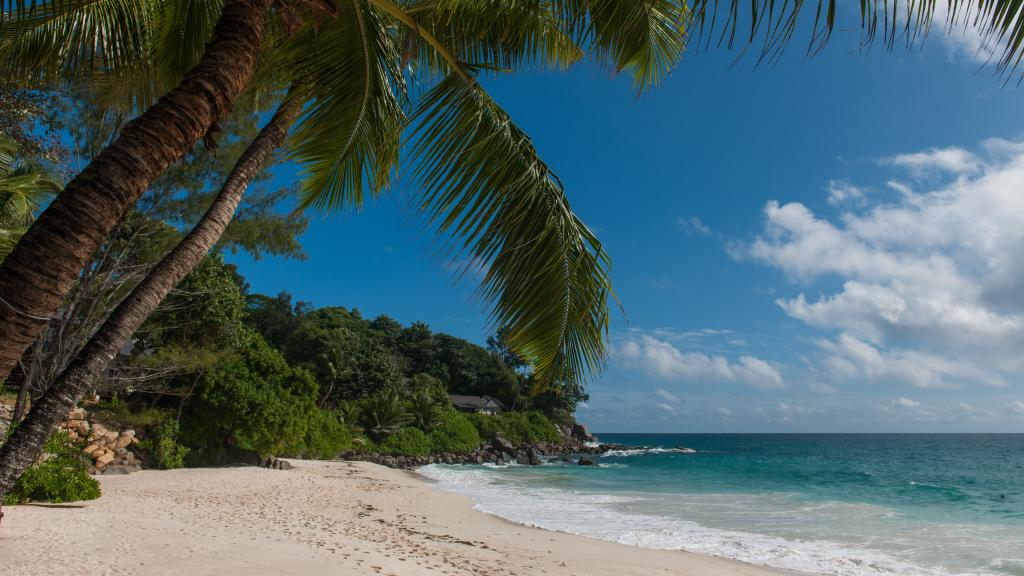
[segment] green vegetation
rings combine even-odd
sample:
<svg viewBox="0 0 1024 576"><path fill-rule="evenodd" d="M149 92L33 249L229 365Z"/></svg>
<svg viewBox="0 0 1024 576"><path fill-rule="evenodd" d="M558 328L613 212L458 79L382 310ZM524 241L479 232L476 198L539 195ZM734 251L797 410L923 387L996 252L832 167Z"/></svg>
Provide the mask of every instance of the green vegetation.
<svg viewBox="0 0 1024 576"><path fill-rule="evenodd" d="M431 433L432 451L436 453L448 452L463 453L473 450L481 444L481 438L475 426L465 415L453 411L449 411L442 414L438 424Z"/></svg>
<svg viewBox="0 0 1024 576"><path fill-rule="evenodd" d="M420 429L413 427L402 427L388 437L378 445L378 450L383 453L396 454L410 456L421 456L429 454L431 451L432 443L430 437Z"/></svg>
<svg viewBox="0 0 1024 576"><path fill-rule="evenodd" d="M4 259L35 219L36 214L45 202L60 191L61 185L50 177L39 167L27 162L17 160L19 153L19 145L16 140L0 131L0 262Z"/></svg>
<svg viewBox="0 0 1024 576"><path fill-rule="evenodd" d="M177 421L172 419L165 422L155 429L154 437L151 454L157 466L162 469L175 469L184 467L185 459L189 449L178 442L179 432L179 426Z"/></svg>
<svg viewBox="0 0 1024 576"><path fill-rule="evenodd" d="M317 409L312 414L308 426L304 444L295 451L295 455L319 459L331 459L336 457L339 453L352 448L352 437L349 429L338 412Z"/></svg>
<svg viewBox="0 0 1024 576"><path fill-rule="evenodd" d="M221 462L235 450L253 451L263 456L281 453L292 438L304 438L316 407L315 402L318 387L311 374L306 369L290 367L279 352L274 350L257 334L246 331L241 337L242 342L234 354L228 356L202 377L198 392L189 402L184 413L182 427L184 443L193 448L192 457L196 463Z"/></svg>
<svg viewBox="0 0 1024 576"><path fill-rule="evenodd" d="M467 414L469 420L476 429L480 437L487 441L493 440L496 433L500 433L513 444L544 442L556 442L561 438L558 430L548 418L539 412L512 412L497 416L490 416L479 414Z"/></svg>
<svg viewBox="0 0 1024 576"><path fill-rule="evenodd" d="M44 456L45 460L27 468L4 499L4 504L14 504L32 501L55 503L97 499L101 494L98 482L88 474L86 465L81 458L80 449L72 444L66 433L59 432L50 437L44 448Z"/></svg>

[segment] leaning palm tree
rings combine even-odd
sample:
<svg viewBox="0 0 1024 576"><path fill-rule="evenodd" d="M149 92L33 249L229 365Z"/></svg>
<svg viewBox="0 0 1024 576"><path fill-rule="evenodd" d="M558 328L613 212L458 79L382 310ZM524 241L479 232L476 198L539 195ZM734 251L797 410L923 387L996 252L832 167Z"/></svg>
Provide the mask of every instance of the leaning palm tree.
<svg viewBox="0 0 1024 576"><path fill-rule="evenodd" d="M0 133L0 261L4 260L8 254L33 221L39 208L60 190L60 185L42 170L27 162L19 162L17 158L18 148L17 143Z"/></svg>

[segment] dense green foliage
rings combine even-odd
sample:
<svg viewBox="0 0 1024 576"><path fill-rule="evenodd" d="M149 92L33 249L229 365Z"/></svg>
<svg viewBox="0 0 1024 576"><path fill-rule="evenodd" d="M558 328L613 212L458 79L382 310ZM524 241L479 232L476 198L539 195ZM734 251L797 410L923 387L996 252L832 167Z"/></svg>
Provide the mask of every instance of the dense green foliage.
<svg viewBox="0 0 1024 576"><path fill-rule="evenodd" d="M532 377L524 360L511 352L503 334L491 338L485 348L447 334L433 332L425 323L415 322L406 327L384 314L368 321L357 310L338 307L315 308L305 303L293 303L289 294L282 293L275 298L262 295L249 295L246 323L258 332L292 364L307 368L319 382L322 402L337 407L342 401L371 398L386 390L400 388L418 392L424 389L440 407L446 406L448 394L487 395L494 397L510 408L540 410L552 417L572 413L578 403L587 399L579 385L568 383L549 387L531 396Z"/></svg>
<svg viewBox="0 0 1024 576"><path fill-rule="evenodd" d="M298 456L308 457L318 459L331 459L336 457L339 453L352 447L352 439L351 434L343 419L338 413L326 410L316 409L311 415L303 445L289 451Z"/></svg>
<svg viewBox="0 0 1024 576"><path fill-rule="evenodd" d="M101 494L98 482L88 474L86 466L81 457L80 449L73 445L66 433L58 432L49 439L44 448L45 460L32 466L27 469L4 500L4 504L13 504L34 501L55 503L97 499Z"/></svg>
<svg viewBox="0 0 1024 576"><path fill-rule="evenodd" d="M431 451L432 443L430 437L420 429L411 426L400 428L395 432L389 436L382 442L377 445L380 452L394 454L410 456L421 456L429 454Z"/></svg>
<svg viewBox="0 0 1024 576"><path fill-rule="evenodd" d="M155 429L151 455L156 465L162 469L175 469L184 467L185 459L189 449L178 442L179 432L179 425L177 421L172 419L165 422Z"/></svg>
<svg viewBox="0 0 1024 576"><path fill-rule="evenodd" d="M433 453L440 453L447 452L460 453L470 452L481 444L481 438L473 424L466 416L454 411L447 411L441 415L439 422L430 434Z"/></svg>
<svg viewBox="0 0 1024 576"><path fill-rule="evenodd" d="M498 416L491 416L480 414L467 414L468 419L476 429L480 437L487 441L493 440L496 433L500 432L505 438L515 444L542 442L557 442L560 437L557 429L549 419L539 412L511 412Z"/></svg>
<svg viewBox="0 0 1024 576"><path fill-rule="evenodd" d="M292 438L304 438L314 410L318 386L310 373L304 369L292 367L257 334L246 332L235 354L228 356L202 377L198 392L190 401L185 411L182 426L184 442L194 448L194 455L198 462L215 462L223 460L225 448L254 451L264 456L281 452Z"/></svg>

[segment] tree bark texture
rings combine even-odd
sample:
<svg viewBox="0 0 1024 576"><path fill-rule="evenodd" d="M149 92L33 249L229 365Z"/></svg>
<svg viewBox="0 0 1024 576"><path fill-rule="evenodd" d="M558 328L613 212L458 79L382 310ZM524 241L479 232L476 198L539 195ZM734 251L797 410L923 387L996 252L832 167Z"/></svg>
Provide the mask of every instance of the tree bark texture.
<svg viewBox="0 0 1024 576"><path fill-rule="evenodd" d="M179 84L125 128L117 139L99 154L43 212L0 266L0 381L6 379L16 362L42 331L50 317L56 314L83 266L157 176L191 150L195 143L225 114L248 83L256 65L272 0L227 0L201 62L184 76Z"/></svg>

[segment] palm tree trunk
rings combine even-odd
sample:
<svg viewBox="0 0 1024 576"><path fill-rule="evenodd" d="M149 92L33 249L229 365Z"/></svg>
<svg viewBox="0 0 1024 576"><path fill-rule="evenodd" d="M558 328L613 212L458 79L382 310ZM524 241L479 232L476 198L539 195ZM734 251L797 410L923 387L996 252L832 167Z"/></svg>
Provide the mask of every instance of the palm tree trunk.
<svg viewBox="0 0 1024 576"><path fill-rule="evenodd" d="M231 0L227 1L202 60L174 88L123 130L121 135L76 176L40 216L0 266L0 382L6 378L19 358L58 310L88 257L94 252L152 182L162 172L186 154L229 109L248 82L257 61L272 0Z"/></svg>
<svg viewBox="0 0 1024 576"><path fill-rule="evenodd" d="M180 281L198 265L224 232L249 184L266 164L275 150L282 144L290 127L301 112L304 99L293 91L280 106L273 117L247 148L235 165L213 203L198 223L180 243L158 263L119 305L42 397L35 402L30 412L0 449L0 503L21 474L38 456L45 441L76 404L95 378L114 357L121 347Z"/></svg>
<svg viewBox="0 0 1024 576"><path fill-rule="evenodd" d="M23 418L27 401L28 392L30 381L28 377L27 370L23 364L19 362L12 373L11 381L18 389L16 401L13 410L11 425L12 427L18 423Z"/></svg>

